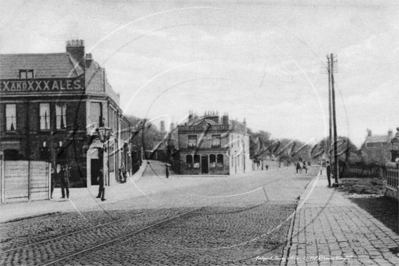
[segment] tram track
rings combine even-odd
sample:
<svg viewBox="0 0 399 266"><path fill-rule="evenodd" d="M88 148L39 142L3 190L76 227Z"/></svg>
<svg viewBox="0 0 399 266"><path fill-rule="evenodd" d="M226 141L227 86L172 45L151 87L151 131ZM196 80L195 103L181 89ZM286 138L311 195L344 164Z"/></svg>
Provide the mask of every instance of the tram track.
<svg viewBox="0 0 399 266"><path fill-rule="evenodd" d="M176 219L186 215L191 214L199 210L200 210L210 206L209 205L207 206L199 207L184 213L179 214L157 222L135 231L115 237L113 239L100 243L91 246L83 249L77 252L70 253L58 258L48 262L42 264L43 266L52 265L58 262L63 261L67 259L99 248L108 245L125 238L128 238L135 235L151 229L161 225L166 224Z"/></svg>
<svg viewBox="0 0 399 266"><path fill-rule="evenodd" d="M119 231L118 228L109 229L108 227L133 218L131 216L104 224L63 235L11 249L0 252L0 258L3 265L13 264L15 256L16 257L20 258L21 254L36 254L44 260L40 260L40 265L51 265L55 263L107 245L135 235L172 221L213 205L215 203L212 204L188 210L190 211L178 213L163 219L156 219L138 226L132 230L127 230ZM44 250L52 250L52 260L45 260L48 256L40 253ZM131 228L131 226L127 224L123 224L123 228ZM101 230L101 234L97 234L99 233L94 229ZM22 264L29 265L29 262L22 262ZM70 243L74 243L74 247L69 246ZM98 240L97 235L102 235ZM80 242L83 238L84 242Z"/></svg>

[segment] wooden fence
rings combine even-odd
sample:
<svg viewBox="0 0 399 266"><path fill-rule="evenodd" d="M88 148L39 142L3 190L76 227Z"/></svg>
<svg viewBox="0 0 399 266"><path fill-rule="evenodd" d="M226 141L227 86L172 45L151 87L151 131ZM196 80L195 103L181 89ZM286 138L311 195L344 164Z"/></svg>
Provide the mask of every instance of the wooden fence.
<svg viewBox="0 0 399 266"><path fill-rule="evenodd" d="M0 170L1 188L0 192L1 198L1 203L21 202L25 201L50 199L50 194L51 180L50 173L51 167L48 162L36 161L4 161L0 160Z"/></svg>

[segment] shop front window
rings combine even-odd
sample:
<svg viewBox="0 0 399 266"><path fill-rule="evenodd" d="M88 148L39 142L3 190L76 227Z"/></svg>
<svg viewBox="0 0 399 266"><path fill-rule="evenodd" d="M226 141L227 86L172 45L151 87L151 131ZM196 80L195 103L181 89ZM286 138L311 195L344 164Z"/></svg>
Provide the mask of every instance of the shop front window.
<svg viewBox="0 0 399 266"><path fill-rule="evenodd" d="M223 156L222 154L218 154L217 157L217 167L222 168L223 168L224 165L223 160Z"/></svg>

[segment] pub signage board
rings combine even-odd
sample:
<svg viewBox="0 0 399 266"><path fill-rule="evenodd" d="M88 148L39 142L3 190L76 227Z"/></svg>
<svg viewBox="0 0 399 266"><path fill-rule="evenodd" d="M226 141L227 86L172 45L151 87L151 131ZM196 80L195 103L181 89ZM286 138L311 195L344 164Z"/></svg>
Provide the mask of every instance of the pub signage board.
<svg viewBox="0 0 399 266"><path fill-rule="evenodd" d="M64 78L42 79L22 79L4 80L0 80L0 91L2 94L5 93L16 94L14 93L47 92L54 93L65 92L84 93L84 75L80 75L79 77L71 78Z"/></svg>

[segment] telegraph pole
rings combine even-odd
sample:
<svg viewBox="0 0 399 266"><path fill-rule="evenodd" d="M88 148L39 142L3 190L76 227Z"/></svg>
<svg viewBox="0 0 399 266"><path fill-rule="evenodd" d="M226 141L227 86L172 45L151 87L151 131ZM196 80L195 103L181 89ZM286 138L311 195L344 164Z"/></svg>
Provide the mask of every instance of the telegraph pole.
<svg viewBox="0 0 399 266"><path fill-rule="evenodd" d="M333 137L332 141L334 145L333 149L334 157L334 167L333 171L335 179L335 185L338 186L339 168L337 145L337 131L336 116L335 99L334 76L334 63L336 62L334 59L334 55L330 53L330 57L327 56L328 61L329 83L329 90L331 90L331 96L329 92L329 96L330 118L330 142L331 140L331 133ZM331 129L331 125L332 123L332 127Z"/></svg>
<svg viewBox="0 0 399 266"><path fill-rule="evenodd" d="M331 96L331 70L330 59L329 55L327 55L328 67L328 92L329 110L329 138L327 143L326 144L326 151L328 152L330 161L331 163L332 153L331 147L332 141L332 115Z"/></svg>

